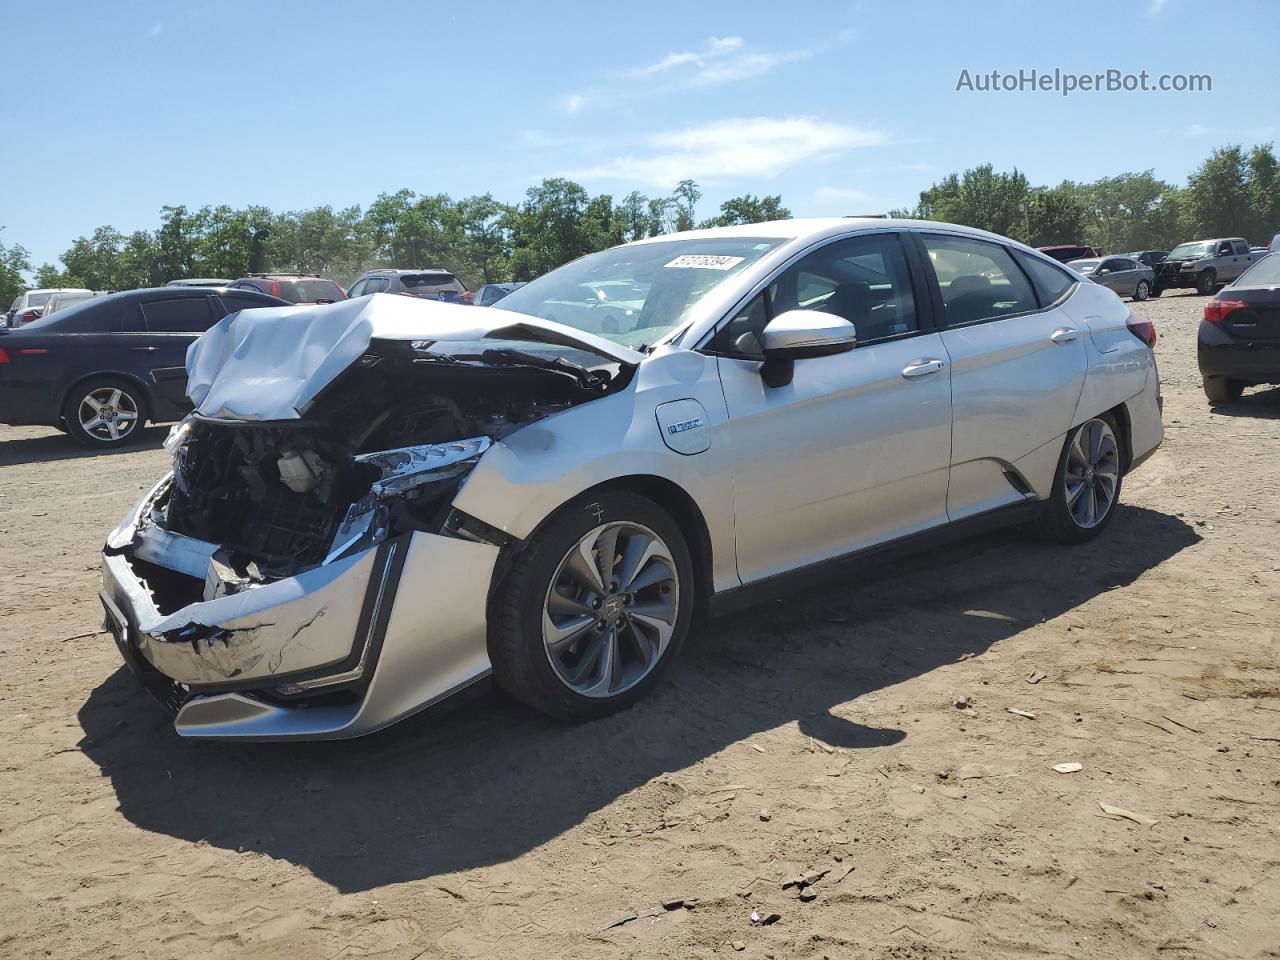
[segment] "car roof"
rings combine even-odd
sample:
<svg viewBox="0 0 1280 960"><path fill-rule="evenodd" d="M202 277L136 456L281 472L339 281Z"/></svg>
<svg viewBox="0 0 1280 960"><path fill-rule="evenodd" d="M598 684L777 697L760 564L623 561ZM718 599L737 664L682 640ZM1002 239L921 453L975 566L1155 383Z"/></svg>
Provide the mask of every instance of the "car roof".
<svg viewBox="0 0 1280 960"><path fill-rule="evenodd" d="M833 217L829 218L800 218L693 230L661 235L632 241L636 244L660 243L679 240L724 237L766 238L788 241L817 241L822 239L865 230L913 229L965 234L984 239L993 239L1001 243L1010 243L1009 238L975 228L945 222L882 217Z"/></svg>
<svg viewBox="0 0 1280 960"><path fill-rule="evenodd" d="M381 268L367 271L361 276L394 276L415 274L439 274L453 276L452 271L441 268L422 268L418 269L398 268Z"/></svg>
<svg viewBox="0 0 1280 960"><path fill-rule="evenodd" d="M316 274L286 273L251 273L243 277L237 278L234 282L257 279L282 280L310 279L317 280L329 280Z"/></svg>

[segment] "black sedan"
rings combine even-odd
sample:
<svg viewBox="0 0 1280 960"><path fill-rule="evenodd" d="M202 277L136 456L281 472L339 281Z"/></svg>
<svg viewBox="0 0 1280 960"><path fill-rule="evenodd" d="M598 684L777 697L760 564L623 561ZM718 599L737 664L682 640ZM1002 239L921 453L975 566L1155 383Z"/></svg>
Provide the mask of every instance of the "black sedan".
<svg viewBox="0 0 1280 960"><path fill-rule="evenodd" d="M1246 386L1261 384L1280 384L1280 253L1273 253L1251 266L1235 281L1206 303L1198 337L1198 361L1206 395L1212 405L1238 400Z"/></svg>
<svg viewBox="0 0 1280 960"><path fill-rule="evenodd" d="M81 443L93 447L114 447L130 441L147 421L177 420L187 412L185 356L189 345L203 332L231 312L265 306L292 306L285 300L252 291L169 287L130 291L92 299L12 331L0 330L0 422L12 425L50 425L64 430Z"/></svg>

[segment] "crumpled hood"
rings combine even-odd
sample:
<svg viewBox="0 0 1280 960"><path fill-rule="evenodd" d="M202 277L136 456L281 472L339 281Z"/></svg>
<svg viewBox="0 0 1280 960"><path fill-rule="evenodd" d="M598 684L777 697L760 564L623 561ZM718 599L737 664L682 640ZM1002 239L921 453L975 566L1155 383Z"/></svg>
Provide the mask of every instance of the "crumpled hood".
<svg viewBox="0 0 1280 960"><path fill-rule="evenodd" d="M199 414L212 418L260 421L297 419L303 416L320 391L366 352L372 340L473 341L483 339L505 339L549 343L585 350L628 365L637 365L644 355L605 339L564 325L505 310L436 302L383 293L320 306L255 308L230 315L209 329L187 350L188 395Z"/></svg>

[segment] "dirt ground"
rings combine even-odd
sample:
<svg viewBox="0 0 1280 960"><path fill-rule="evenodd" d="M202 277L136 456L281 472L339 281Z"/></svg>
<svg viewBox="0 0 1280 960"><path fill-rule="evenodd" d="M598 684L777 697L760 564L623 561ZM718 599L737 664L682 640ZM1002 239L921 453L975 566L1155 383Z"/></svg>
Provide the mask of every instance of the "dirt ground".
<svg viewBox="0 0 1280 960"><path fill-rule="evenodd" d="M1070 551L1006 533L901 565L877 583L843 582L697 629L672 680L645 704L600 723L567 729L491 693L354 743L234 746L183 742L127 673L99 623L98 551L106 531L166 465L158 427L135 452L86 457L55 431L0 428L0 957L545 958L1280 957L1280 389L1250 391L1241 403L1212 414L1200 390L1193 350L1202 297L1172 294L1136 308L1158 326L1167 436L1162 451L1125 482L1121 511L1100 541Z"/></svg>

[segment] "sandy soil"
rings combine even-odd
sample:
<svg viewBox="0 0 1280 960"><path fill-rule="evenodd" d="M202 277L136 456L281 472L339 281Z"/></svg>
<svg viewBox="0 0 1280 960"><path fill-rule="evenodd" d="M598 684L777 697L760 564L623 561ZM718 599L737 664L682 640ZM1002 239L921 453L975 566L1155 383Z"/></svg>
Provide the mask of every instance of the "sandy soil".
<svg viewBox="0 0 1280 960"><path fill-rule="evenodd" d="M1138 308L1158 324L1168 435L1161 452L1125 483L1122 512L1101 541L1070 551L1005 534L903 565L877 584L841 583L698 629L671 683L630 713L571 730L491 694L352 744L241 746L183 743L123 669L108 637L98 633L97 552L105 532L164 465L160 427L133 453L86 457L53 431L0 429L0 957L12 957L576 957L1091 957L1280 957L1280 664L1276 630L1280 559L1280 390L1255 391L1221 414L1207 408L1195 370L1194 335L1202 298L1175 293ZM787 879L813 871L811 886L783 888ZM1101 803L1131 811L1134 820L1105 815Z"/></svg>

